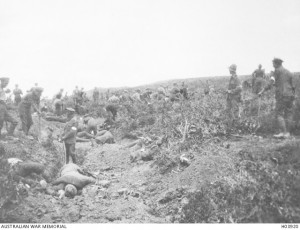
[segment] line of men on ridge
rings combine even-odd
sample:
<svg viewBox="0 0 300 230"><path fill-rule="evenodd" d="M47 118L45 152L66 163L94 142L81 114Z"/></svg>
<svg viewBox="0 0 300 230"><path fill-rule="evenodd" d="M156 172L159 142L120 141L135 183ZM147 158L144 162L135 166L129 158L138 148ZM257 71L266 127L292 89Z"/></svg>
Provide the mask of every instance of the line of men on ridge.
<svg viewBox="0 0 300 230"><path fill-rule="evenodd" d="M264 86L265 73L261 65L252 73L252 87L253 93L260 97L266 91L275 85L275 94L276 106L275 113L280 133L273 136L280 138L286 138L290 136L290 131L293 124L293 105L295 98L295 85L293 81L293 74L282 66L283 60L274 57L273 62L274 71L271 72L271 79L268 84ZM22 98L23 91L17 85L13 92L15 96L15 103L18 107L19 114L21 121L23 132L27 135L33 123L31 113L31 107L39 114L42 114L39 105L43 89L36 84L33 88L28 91L26 95ZM227 121L228 133L239 117L239 108L242 102L242 84L236 72L237 66L233 64L229 67L230 77L227 93L226 103L228 122ZM6 95L11 90L5 90L9 82L9 78L0 78L1 83L0 92L0 136L4 121L10 122L11 124L8 130L8 135L13 135L16 126L18 122L8 113L6 102ZM159 97L159 95L167 95L167 90L163 87L159 87L156 94L147 90L142 94L140 90L136 90L135 93L127 98L134 101L141 101ZM177 83L173 83L173 88L169 91L168 100L175 101L181 97L188 100L188 91L183 81L181 87L178 87ZM80 91L77 85L73 92L74 112L78 113L78 109L84 102L86 97L83 87ZM63 113L64 105L64 99L67 98L67 93L63 99L63 88L55 96L53 102L55 109L55 114L59 116ZM106 95L101 94L101 99L105 99L112 103L121 101L124 95L117 96L115 93L110 98L108 90ZM100 93L95 87L92 97L95 103L99 103ZM115 120L116 111L111 111ZM297 107L300 111L300 102L299 106Z"/></svg>

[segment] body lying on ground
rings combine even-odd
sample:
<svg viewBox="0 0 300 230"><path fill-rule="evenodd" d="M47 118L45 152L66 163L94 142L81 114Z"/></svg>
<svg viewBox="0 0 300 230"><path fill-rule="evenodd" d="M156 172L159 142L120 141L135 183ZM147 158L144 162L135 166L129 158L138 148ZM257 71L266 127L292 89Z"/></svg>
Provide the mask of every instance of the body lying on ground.
<svg viewBox="0 0 300 230"><path fill-rule="evenodd" d="M88 173L87 173L77 165L72 163L70 163L63 166L60 172L60 177L53 182L53 185L57 185L56 189L61 190L65 189L65 190L69 192L69 188L73 186L68 185L72 185L75 186L76 190L75 191L82 189L82 188L91 183L95 183L95 179L91 176L83 175L85 174L92 175ZM77 194L72 194L73 196Z"/></svg>
<svg viewBox="0 0 300 230"><path fill-rule="evenodd" d="M87 142L91 139L95 138L97 134L97 128L98 122L95 118L91 117L90 117L83 118L78 127L78 129L76 141L79 142Z"/></svg>

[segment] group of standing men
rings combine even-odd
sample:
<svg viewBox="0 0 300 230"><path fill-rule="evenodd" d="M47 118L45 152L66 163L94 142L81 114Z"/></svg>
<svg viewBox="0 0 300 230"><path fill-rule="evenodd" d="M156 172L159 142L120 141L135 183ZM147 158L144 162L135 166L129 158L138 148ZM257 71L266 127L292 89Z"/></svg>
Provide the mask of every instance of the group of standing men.
<svg viewBox="0 0 300 230"><path fill-rule="evenodd" d="M275 95L276 105L275 112L277 124L280 131L279 134L274 135L274 137L279 138L287 138L290 136L290 132L293 126L293 106L295 98L295 85L293 79L293 75L290 71L283 67L283 60L278 58L274 58L272 62L273 63L274 71L271 72L271 76L270 80L266 86L263 84L265 76L264 72L261 68L261 64L259 67L253 74L252 88L254 93L259 97L266 91L271 89L274 84L275 88ZM240 114L239 106L242 101L242 86L241 82L236 73L237 66L234 64L229 67L229 71L231 75L229 82L227 93L227 103L228 125L229 132L234 122L236 122Z"/></svg>
<svg viewBox="0 0 300 230"><path fill-rule="evenodd" d="M32 118L31 111L31 107L39 114L41 113L39 109L40 98L43 91L43 89L37 85L30 90L28 92L23 98L21 98L22 92L16 84L16 88L13 92L15 95L15 104L18 105L18 111L22 126L22 129L25 135L28 135L29 130L33 123ZM16 119L9 113L7 103L6 105L7 98L6 94L10 93L10 90L5 88L9 85L9 78L0 78L1 85L0 86L0 136L1 138L1 133L4 123L5 122L9 122L10 126L7 133L8 136L12 136L16 127L18 123Z"/></svg>

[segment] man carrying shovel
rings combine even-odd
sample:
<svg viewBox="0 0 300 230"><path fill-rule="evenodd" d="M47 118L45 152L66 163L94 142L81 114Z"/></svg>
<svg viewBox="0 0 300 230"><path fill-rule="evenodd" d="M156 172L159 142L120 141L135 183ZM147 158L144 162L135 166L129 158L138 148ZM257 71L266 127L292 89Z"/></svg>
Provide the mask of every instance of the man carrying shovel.
<svg viewBox="0 0 300 230"><path fill-rule="evenodd" d="M31 127L33 123L31 112L31 107L33 107L33 108L38 114L40 117L41 112L39 109L39 105L41 94L42 96L43 88L39 87L35 87L35 88L24 96L19 105L19 113L22 124L22 129L25 135L27 136ZM40 123L39 125L39 130L40 128Z"/></svg>

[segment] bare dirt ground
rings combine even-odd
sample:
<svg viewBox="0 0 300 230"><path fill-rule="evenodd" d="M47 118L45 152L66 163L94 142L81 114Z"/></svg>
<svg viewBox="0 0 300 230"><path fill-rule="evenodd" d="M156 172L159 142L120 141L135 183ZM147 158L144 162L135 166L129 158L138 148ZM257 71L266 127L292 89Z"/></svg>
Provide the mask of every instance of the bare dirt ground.
<svg viewBox="0 0 300 230"><path fill-rule="evenodd" d="M130 149L124 148L131 140L120 140L113 144L106 144L92 147L90 143L77 143L77 155L81 166L97 176L97 182L84 188L81 193L73 198L65 197L61 199L40 189L38 184L33 183L27 194L18 205L11 205L6 214L5 222L58 223L156 223L179 222L182 207L188 203L188 193L195 191L203 186L220 181L225 181L233 187L254 180L247 169L252 164L259 163L268 169L271 174L280 171L286 173L295 173L299 171L300 156L298 147L290 149L286 146L299 146L297 139L287 140L278 140L249 135L241 138L232 138L228 140L217 139L209 141L200 149L193 152L192 162L187 168L177 164L169 170L162 173L155 159L151 161L130 162ZM51 151L41 146L37 140L29 140L19 136L18 140L4 142L7 152L7 156L19 158L23 160L31 160L45 164L47 168L52 167L53 180L57 177L57 173L62 164L62 150L59 142L55 143L56 148ZM44 132L47 125L58 128L63 125L43 121Z"/></svg>
<svg viewBox="0 0 300 230"><path fill-rule="evenodd" d="M5 215L0 222L29 223L156 223L203 222L300 222L300 196L299 178L300 162L300 142L297 137L286 140L277 140L267 136L260 136L252 135L211 138L192 148L187 153L183 150L179 152L161 150L152 160L131 162L130 155L133 150L125 147L134 140L124 139L117 139L115 144L93 145L89 143L76 143L76 153L79 165L88 171L97 176L96 183L86 186L78 195L73 198L64 197L60 200L53 190L51 184L58 176L59 171L63 164L63 146L55 138L61 131L64 124L56 122L50 122L34 117L34 126L31 131L33 140L24 137L17 126L16 139L2 141L5 150L4 159L12 157L18 158L24 161L32 161L44 164L50 178L47 190L41 188L39 182L41 178L23 178L22 183L29 185L27 193L21 196L18 201L10 202L5 208ZM208 188L198 199L202 202L192 213L190 217L186 218L187 209L195 203L189 194ZM183 153L187 155L191 162L188 166L180 164L179 158ZM49 127L54 131L52 135L53 143L49 143ZM227 185L222 187L213 187L218 184ZM204 218L206 212L210 213L210 217ZM40 132L38 127L39 121L41 125ZM213 190L208 190L212 185ZM223 188L229 188L227 192ZM179 143L169 143L174 145Z"/></svg>

